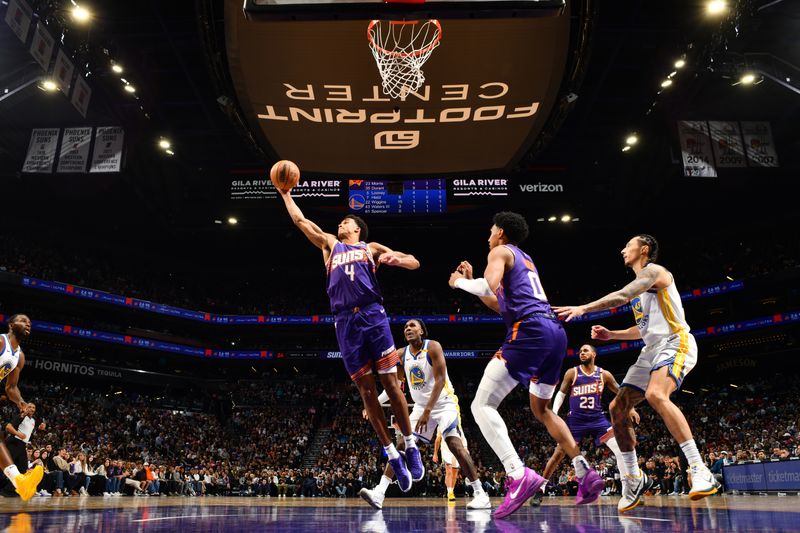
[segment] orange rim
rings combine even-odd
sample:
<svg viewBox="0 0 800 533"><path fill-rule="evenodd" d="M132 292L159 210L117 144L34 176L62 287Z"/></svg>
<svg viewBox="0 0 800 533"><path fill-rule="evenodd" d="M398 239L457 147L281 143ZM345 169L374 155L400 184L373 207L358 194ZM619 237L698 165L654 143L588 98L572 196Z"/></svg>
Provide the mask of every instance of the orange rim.
<svg viewBox="0 0 800 533"><path fill-rule="evenodd" d="M431 19L429 22L433 23L437 29L437 33L435 39L427 46L419 50L412 52L400 52L387 50L377 44L373 39L372 30L381 21L377 20L371 20L368 26L367 33L369 43L374 49L385 55L393 57L416 57L424 54L430 51L440 42L442 32L441 25L437 19ZM389 21L389 25L415 25L419 23L418 19L410 21Z"/></svg>

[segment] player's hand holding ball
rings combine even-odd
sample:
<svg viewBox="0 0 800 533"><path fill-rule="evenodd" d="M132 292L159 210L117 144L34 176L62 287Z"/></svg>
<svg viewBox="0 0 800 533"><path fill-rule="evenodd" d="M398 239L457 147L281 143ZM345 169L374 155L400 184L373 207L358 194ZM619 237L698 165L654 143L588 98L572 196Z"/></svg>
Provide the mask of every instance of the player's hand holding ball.
<svg viewBox="0 0 800 533"><path fill-rule="evenodd" d="M602 326L598 325L593 325L591 329L591 338L597 340L601 340L605 341L607 340L611 340L611 335L610 331L606 328Z"/></svg>
<svg viewBox="0 0 800 533"><path fill-rule="evenodd" d="M289 194L292 188L297 185L300 177L300 172L299 168L294 162L287 160L281 160L274 164L270 171L270 179L277 190L283 195Z"/></svg>

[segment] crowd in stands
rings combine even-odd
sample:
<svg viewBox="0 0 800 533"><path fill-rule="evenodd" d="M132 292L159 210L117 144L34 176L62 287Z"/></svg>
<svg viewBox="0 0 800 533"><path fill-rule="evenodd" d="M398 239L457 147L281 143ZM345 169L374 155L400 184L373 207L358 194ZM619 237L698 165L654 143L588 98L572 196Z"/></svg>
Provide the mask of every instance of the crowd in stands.
<svg viewBox="0 0 800 533"><path fill-rule="evenodd" d="M216 414L160 409L154 397L130 391L114 394L66 385L29 381L23 383L25 398L38 404L38 418L46 422L46 429L34 433L29 450L29 466L41 464L47 473L39 488L41 496L109 495L245 495L267 497L354 497L361 487L377 484L385 463L372 428L362 417L359 396L353 385L341 386L320 375L313 382L282 381L269 384L241 383L242 396L253 394L255 406L232 406L229 413ZM800 393L796 376L779 376L734 388L723 386L676 396L695 431L695 438L713 472L721 475L722 465L747 460L786 459L800 455L800 436L797 413L787 408ZM654 493L669 494L689 491L684 462L676 445L654 412L643 404L637 434L640 465L655 481ZM551 439L528 411L524 391L519 390L508 397L500 409L522 459L540 472L553 450ZM504 474L474 426L465 420L470 450L487 491L494 496L503 494ZM619 492L619 473L607 447L596 449L587 441L583 447L590 461L607 481L607 495ZM411 495L440 496L444 493L444 466L431 460L432 448L421 446L427 469L426 479L415 486ZM578 490L574 472L566 460L548 484L549 494L573 494ZM15 407L5 403L2 414L9 421ZM313 451L310 445L316 435L321 435ZM465 404L470 400L466 390L461 399ZM465 490L460 482L456 492Z"/></svg>

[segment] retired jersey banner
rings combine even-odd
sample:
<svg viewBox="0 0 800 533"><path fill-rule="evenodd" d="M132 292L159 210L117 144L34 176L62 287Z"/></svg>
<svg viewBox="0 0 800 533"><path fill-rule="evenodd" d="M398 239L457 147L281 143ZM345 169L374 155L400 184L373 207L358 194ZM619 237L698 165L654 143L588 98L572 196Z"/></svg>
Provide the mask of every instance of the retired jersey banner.
<svg viewBox="0 0 800 533"><path fill-rule="evenodd" d="M58 128L38 128L32 130L31 137L27 154L23 167L22 172L29 173L51 173L53 168L60 129Z"/></svg>
<svg viewBox="0 0 800 533"><path fill-rule="evenodd" d="M742 131L744 139L747 157L751 167L778 167L779 165L769 122L742 122Z"/></svg>
<svg viewBox="0 0 800 533"><path fill-rule="evenodd" d="M59 90L67 97L71 87L74 70L74 65L62 48L57 53L54 71L54 78L59 87Z"/></svg>
<svg viewBox="0 0 800 533"><path fill-rule="evenodd" d="M32 15L32 10L24 0L10 0L6 14L5 20L8 25L23 44L27 41Z"/></svg>
<svg viewBox="0 0 800 533"><path fill-rule="evenodd" d="M684 171L684 176L691 177L718 177L714 165L710 138L707 123L703 121L678 121L678 127Z"/></svg>
<svg viewBox="0 0 800 533"><path fill-rule="evenodd" d="M75 87L71 99L73 105L84 118L86 117L90 99L91 99L91 89L83 76L79 74L75 80Z"/></svg>
<svg viewBox="0 0 800 533"><path fill-rule="evenodd" d="M87 167L93 127L77 127L75 128L65 128L63 133L58 163L56 171L59 173L85 173Z"/></svg>
<svg viewBox="0 0 800 533"><path fill-rule="evenodd" d="M708 121L713 150L717 168L731 168L746 167L744 146L742 142L741 132L738 122L732 121Z"/></svg>
<svg viewBox="0 0 800 533"><path fill-rule="evenodd" d="M33 40L30 48L30 52L33 57L40 65L45 72L48 72L54 49L55 43L54 39L40 20L35 27Z"/></svg>
<svg viewBox="0 0 800 533"><path fill-rule="evenodd" d="M119 172L121 168L122 155L124 140L124 130L120 127L98 127L96 135L90 173Z"/></svg>

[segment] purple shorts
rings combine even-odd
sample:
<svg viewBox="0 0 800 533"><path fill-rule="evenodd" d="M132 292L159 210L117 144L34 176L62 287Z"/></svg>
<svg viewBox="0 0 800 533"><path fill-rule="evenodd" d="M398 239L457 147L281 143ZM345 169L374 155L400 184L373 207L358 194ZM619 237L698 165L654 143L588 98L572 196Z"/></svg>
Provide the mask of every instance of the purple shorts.
<svg viewBox="0 0 800 533"><path fill-rule="evenodd" d="M373 366L380 372L397 366L400 361L394 345L389 323L384 308L378 302L363 307L338 313L335 318L335 327L337 339L344 363L346 369L350 375L351 379L355 380L373 370Z"/></svg>
<svg viewBox="0 0 800 533"><path fill-rule="evenodd" d="M613 436L612 426L608 419L603 415L589 418L570 416L567 417L567 424L576 443L580 443L586 436L590 436L594 437L595 446L600 446Z"/></svg>
<svg viewBox="0 0 800 533"><path fill-rule="evenodd" d="M567 349L567 336L560 322L554 319L536 316L515 323L508 333L502 346L495 355L505 362L509 374L518 381L527 389L531 382L549 385L555 385L559 384L562 365Z"/></svg>

